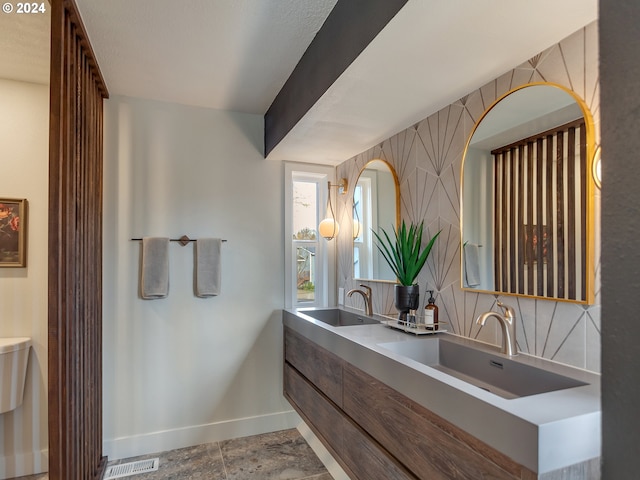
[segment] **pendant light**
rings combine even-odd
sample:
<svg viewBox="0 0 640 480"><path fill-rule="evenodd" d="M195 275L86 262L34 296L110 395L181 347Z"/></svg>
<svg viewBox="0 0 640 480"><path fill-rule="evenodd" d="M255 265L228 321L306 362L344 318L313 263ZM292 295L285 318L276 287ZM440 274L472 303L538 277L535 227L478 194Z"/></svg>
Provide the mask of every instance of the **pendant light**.
<svg viewBox="0 0 640 480"><path fill-rule="evenodd" d="M342 194L346 194L347 188L347 179L343 178L339 183L334 185L328 182L328 190L327 215L325 219L321 221L318 227L319 234L327 240L331 240L337 236L339 232L339 225L336 219L331 200L331 188L334 187L338 188L338 193Z"/></svg>
<svg viewBox="0 0 640 480"><path fill-rule="evenodd" d="M596 185L600 190L601 186L602 177L601 166L601 148L602 147L598 146L595 153L594 158L592 165L592 171L593 177Z"/></svg>

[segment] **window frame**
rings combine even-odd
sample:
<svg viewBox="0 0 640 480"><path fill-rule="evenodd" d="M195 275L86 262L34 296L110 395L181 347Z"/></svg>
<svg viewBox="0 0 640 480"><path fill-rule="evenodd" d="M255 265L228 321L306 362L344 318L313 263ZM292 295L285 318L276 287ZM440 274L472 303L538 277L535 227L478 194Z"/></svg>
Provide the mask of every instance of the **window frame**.
<svg viewBox="0 0 640 480"><path fill-rule="evenodd" d="M319 236L315 241L293 240L293 181L309 181L317 184L317 192L318 222L325 217L328 194L327 182L335 183L335 168L330 166L289 162L285 162L285 209L284 235L285 241L285 308L326 307L335 304L336 266L335 266L337 238L329 241ZM300 244L313 244L317 245L315 265L316 269L315 294L313 301L303 302L298 302L296 281L297 275L297 251L296 246ZM336 199L332 199L334 208L337 216L337 208Z"/></svg>

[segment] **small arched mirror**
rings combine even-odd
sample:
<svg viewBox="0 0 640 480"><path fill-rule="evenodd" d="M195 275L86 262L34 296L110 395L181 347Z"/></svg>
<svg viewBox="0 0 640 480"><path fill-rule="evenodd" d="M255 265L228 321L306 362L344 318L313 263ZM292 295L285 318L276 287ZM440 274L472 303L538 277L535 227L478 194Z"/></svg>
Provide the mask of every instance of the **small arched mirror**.
<svg viewBox="0 0 640 480"><path fill-rule="evenodd" d="M353 204L353 277L357 279L396 282L396 277L378 251L372 233L372 229L378 233L382 227L391 235L391 228L397 228L399 219L399 189L397 176L392 166L384 160L372 160L366 164L360 173L354 189Z"/></svg>
<svg viewBox="0 0 640 480"><path fill-rule="evenodd" d="M584 102L568 89L552 84L532 84L510 91L487 110L476 125L468 141L463 161L461 209L462 215L462 289L588 303L593 302L593 234L592 217L593 179L590 173L594 142L592 118Z"/></svg>

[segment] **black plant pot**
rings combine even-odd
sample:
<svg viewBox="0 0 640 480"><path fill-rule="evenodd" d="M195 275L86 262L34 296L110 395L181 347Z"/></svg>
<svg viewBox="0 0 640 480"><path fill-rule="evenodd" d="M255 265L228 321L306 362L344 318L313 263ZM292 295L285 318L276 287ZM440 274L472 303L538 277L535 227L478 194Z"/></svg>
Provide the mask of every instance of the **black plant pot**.
<svg viewBox="0 0 640 480"><path fill-rule="evenodd" d="M399 313L398 320L402 322L407 322L407 315L410 310L417 310L419 303L419 287L417 284L411 286L395 285L394 294L395 307Z"/></svg>

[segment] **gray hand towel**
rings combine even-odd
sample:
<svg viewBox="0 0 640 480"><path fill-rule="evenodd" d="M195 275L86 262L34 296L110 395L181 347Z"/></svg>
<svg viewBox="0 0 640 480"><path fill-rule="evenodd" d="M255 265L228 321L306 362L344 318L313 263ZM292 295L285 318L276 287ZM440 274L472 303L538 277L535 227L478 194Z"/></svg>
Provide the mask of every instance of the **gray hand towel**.
<svg viewBox="0 0 640 480"><path fill-rule="evenodd" d="M140 294L143 299L158 299L167 297L169 289L169 238L155 237L144 237L142 241L142 252L141 271Z"/></svg>
<svg viewBox="0 0 640 480"><path fill-rule="evenodd" d="M464 257L465 273L466 285L469 287L476 287L480 285L479 258L479 246L475 244L467 243L464 246Z"/></svg>
<svg viewBox="0 0 640 480"><path fill-rule="evenodd" d="M196 296L203 298L210 297L219 295L221 283L221 247L222 241L218 238L199 238L196 243Z"/></svg>

